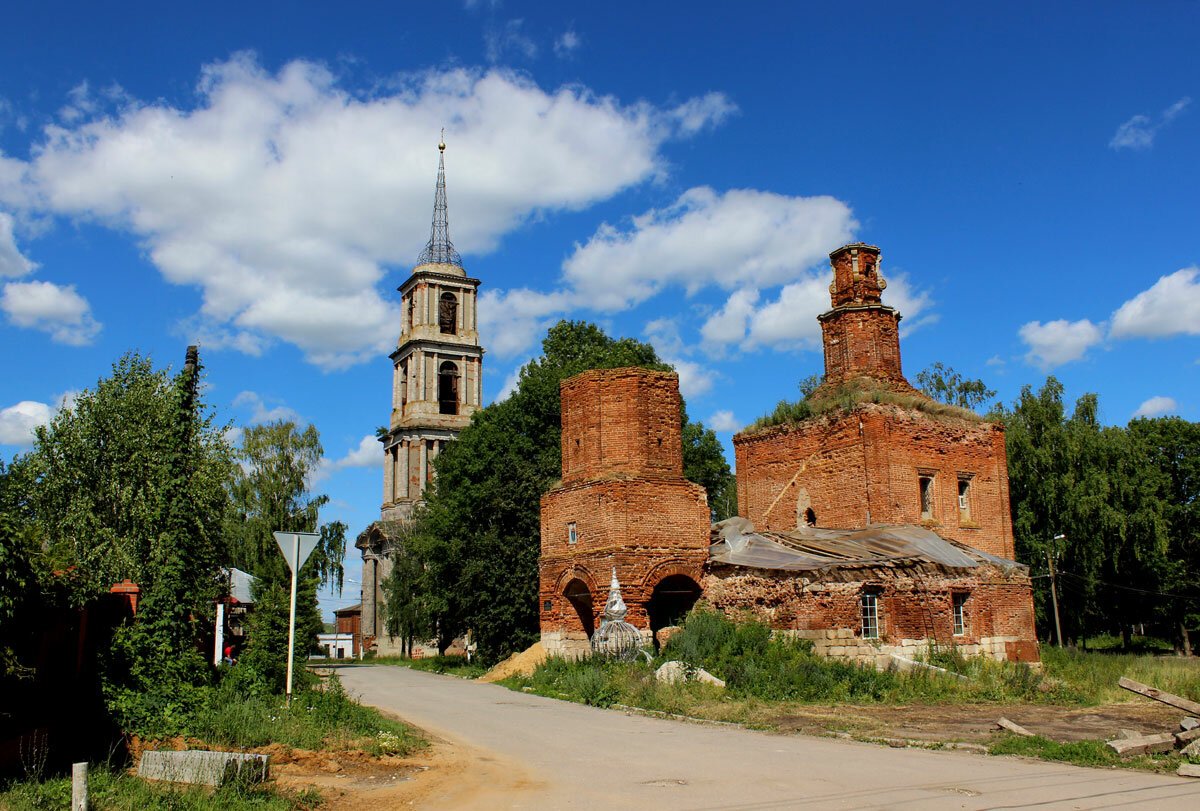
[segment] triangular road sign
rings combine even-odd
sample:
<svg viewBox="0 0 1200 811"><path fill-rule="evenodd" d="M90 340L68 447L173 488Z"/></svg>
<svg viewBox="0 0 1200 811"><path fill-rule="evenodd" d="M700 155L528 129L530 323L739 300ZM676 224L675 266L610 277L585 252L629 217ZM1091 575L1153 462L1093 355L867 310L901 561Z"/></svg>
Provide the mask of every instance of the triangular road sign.
<svg viewBox="0 0 1200 811"><path fill-rule="evenodd" d="M302 567L316 547L320 537L319 533L305 532L295 532L275 531L273 535L290 569L297 572ZM296 545L296 537L298 537L298 563L293 560L293 551Z"/></svg>

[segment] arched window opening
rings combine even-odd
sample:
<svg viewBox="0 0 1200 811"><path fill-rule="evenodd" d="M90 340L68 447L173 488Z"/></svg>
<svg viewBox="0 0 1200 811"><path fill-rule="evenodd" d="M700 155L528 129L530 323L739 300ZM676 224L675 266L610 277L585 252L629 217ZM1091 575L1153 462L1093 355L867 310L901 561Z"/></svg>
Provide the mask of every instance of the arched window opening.
<svg viewBox="0 0 1200 811"><path fill-rule="evenodd" d="M407 304L407 317L408 331L411 332L415 326L414 320L415 306L415 289L409 292Z"/></svg>
<svg viewBox="0 0 1200 811"><path fill-rule="evenodd" d="M457 329L457 321L458 301L456 296L450 292L445 292L441 294L439 308L439 325L441 333L450 334L456 333Z"/></svg>
<svg viewBox="0 0 1200 811"><path fill-rule="evenodd" d="M408 402L408 360L406 359L400 363L400 406L402 412Z"/></svg>
<svg viewBox="0 0 1200 811"><path fill-rule="evenodd" d="M686 575L676 574L665 578L656 585L646 606L651 631L656 634L661 628L680 625L688 613L693 607L701 594L700 586L691 578Z"/></svg>
<svg viewBox="0 0 1200 811"><path fill-rule="evenodd" d="M564 596L575 610L581 627L590 639L594 632L595 626L595 610L591 593L586 584L582 580L575 578L570 581L564 591Z"/></svg>
<svg viewBox="0 0 1200 811"><path fill-rule="evenodd" d="M459 403L459 377L457 364L447 360L439 367L438 387L439 413L444 414L457 414Z"/></svg>

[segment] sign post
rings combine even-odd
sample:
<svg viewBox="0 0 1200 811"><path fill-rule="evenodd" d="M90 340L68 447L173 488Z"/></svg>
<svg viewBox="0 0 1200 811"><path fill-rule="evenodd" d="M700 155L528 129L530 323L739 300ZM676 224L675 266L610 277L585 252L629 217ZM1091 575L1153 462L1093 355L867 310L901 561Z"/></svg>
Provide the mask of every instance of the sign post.
<svg viewBox="0 0 1200 811"><path fill-rule="evenodd" d="M286 699L289 707L292 695L296 610L298 572L314 550L320 537L318 533L306 532L293 532L275 531L273 535L291 571L290 612L288 647Z"/></svg>

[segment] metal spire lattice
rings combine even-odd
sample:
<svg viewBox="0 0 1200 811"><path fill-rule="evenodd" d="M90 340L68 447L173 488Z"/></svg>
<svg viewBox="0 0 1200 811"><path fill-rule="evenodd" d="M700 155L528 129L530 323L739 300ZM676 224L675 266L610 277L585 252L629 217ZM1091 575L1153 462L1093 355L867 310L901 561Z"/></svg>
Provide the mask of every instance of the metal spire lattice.
<svg viewBox="0 0 1200 811"><path fill-rule="evenodd" d="M431 235L429 241L417 259L417 265L432 263L437 264L447 264L462 267L461 256L455 249L448 235L448 220L444 165L444 152L446 146L443 139L438 146L440 154Z"/></svg>

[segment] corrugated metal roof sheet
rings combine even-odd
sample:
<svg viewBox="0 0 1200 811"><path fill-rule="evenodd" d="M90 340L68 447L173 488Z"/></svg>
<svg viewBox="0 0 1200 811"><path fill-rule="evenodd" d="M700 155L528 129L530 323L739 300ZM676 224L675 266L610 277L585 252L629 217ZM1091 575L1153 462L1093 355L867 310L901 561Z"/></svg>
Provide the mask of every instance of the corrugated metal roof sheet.
<svg viewBox="0 0 1200 811"><path fill-rule="evenodd" d="M731 518L713 526L714 542L710 548L710 559L714 562L747 567L791 571L817 571L840 568L889 567L920 565L930 565L949 570L969 569L982 565L996 566L1007 571L1027 571L1027 567L942 538L925 527L910 525L876 525L862 529L840 530L806 527L789 532L767 531L758 532L747 519Z"/></svg>

